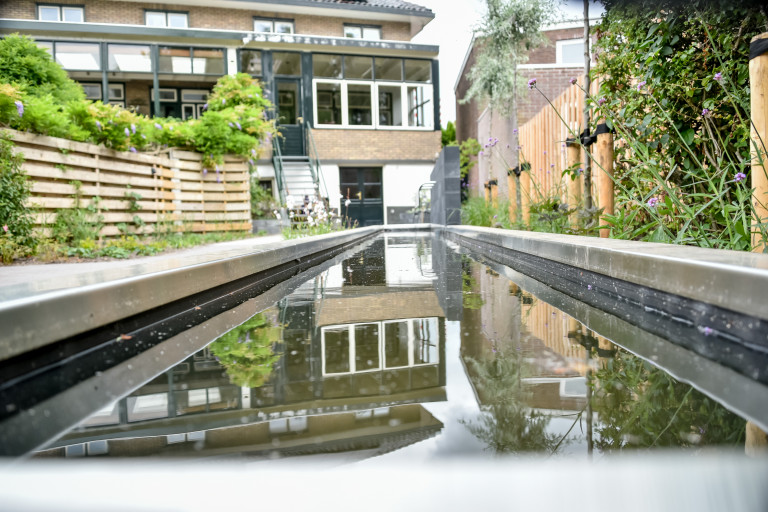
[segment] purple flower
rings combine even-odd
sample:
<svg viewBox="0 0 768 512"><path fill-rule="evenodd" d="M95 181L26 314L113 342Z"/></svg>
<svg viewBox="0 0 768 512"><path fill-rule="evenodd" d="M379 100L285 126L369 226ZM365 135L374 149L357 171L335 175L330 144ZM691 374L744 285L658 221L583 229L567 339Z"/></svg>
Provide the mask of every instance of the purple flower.
<svg viewBox="0 0 768 512"><path fill-rule="evenodd" d="M739 172L735 175L734 180L736 182L740 182L745 179L746 179L746 174L742 172Z"/></svg>
<svg viewBox="0 0 768 512"><path fill-rule="evenodd" d="M583 168L578 168L577 170L577 174L582 174L583 172Z"/></svg>
<svg viewBox="0 0 768 512"><path fill-rule="evenodd" d="M709 335L713 334L714 330L710 327L706 326L702 328L702 331L705 336L709 336Z"/></svg>
<svg viewBox="0 0 768 512"><path fill-rule="evenodd" d="M255 164L254 160L249 158L248 161L248 162L251 166L255 165Z"/></svg>
<svg viewBox="0 0 768 512"><path fill-rule="evenodd" d="M203 170L202 171L204 176L207 175L208 171L207 168L203 168Z"/></svg>
<svg viewBox="0 0 768 512"><path fill-rule="evenodd" d="M158 123L154 123L155 128L162 131L163 127L162 125Z"/></svg>
<svg viewBox="0 0 768 512"><path fill-rule="evenodd" d="M543 151L543 154L546 155L547 153L547 151Z"/></svg>
<svg viewBox="0 0 768 512"><path fill-rule="evenodd" d="M554 168L555 166L555 164L553 163L549 165L551 166L549 167Z"/></svg>
<svg viewBox="0 0 768 512"><path fill-rule="evenodd" d="M136 153L137 153L137 151L135 147L131 147L129 148L131 152Z"/></svg>
<svg viewBox="0 0 768 512"><path fill-rule="evenodd" d="M639 91L645 86L647 82L645 81L641 81L641 82L637 84L637 90Z"/></svg>
<svg viewBox="0 0 768 512"><path fill-rule="evenodd" d="M716 72L714 76L714 80L719 82L722 81L722 73L720 72Z"/></svg>
<svg viewBox="0 0 768 512"><path fill-rule="evenodd" d="M572 85L576 84L577 82L577 78L575 77L573 77L569 79L569 83Z"/></svg>
<svg viewBox="0 0 768 512"><path fill-rule="evenodd" d="M222 105L225 105L226 104L226 100L224 99L222 99Z"/></svg>
<svg viewBox="0 0 768 512"><path fill-rule="evenodd" d="M229 127L234 128L234 124L231 122L228 123Z"/></svg>
<svg viewBox="0 0 768 512"><path fill-rule="evenodd" d="M653 208L654 208L658 205L659 201L659 199L655 197L651 197L647 202L648 207Z"/></svg>
<svg viewBox="0 0 768 512"><path fill-rule="evenodd" d="M607 101L607 99L603 97L602 97L598 99L598 105L600 106L606 103Z"/></svg>
<svg viewBox="0 0 768 512"><path fill-rule="evenodd" d="M22 117L24 112L24 106L22 102L16 99L15 104L19 117Z"/></svg>
<svg viewBox="0 0 768 512"><path fill-rule="evenodd" d="M484 156L484 152L482 151L481 150L478 154L480 155L478 156Z"/></svg>
<svg viewBox="0 0 768 512"><path fill-rule="evenodd" d="M536 85L537 81L537 79L535 78L533 78L528 81L528 88L532 90Z"/></svg>
<svg viewBox="0 0 768 512"><path fill-rule="evenodd" d="M208 109L208 103L205 103L203 106L202 110L205 111Z"/></svg>
<svg viewBox="0 0 768 512"><path fill-rule="evenodd" d="M514 130L513 128L513 132L514 134L518 133L518 129L516 127Z"/></svg>
<svg viewBox="0 0 768 512"><path fill-rule="evenodd" d="M256 151L253 147L251 150L251 154L255 156L257 155Z"/></svg>
<svg viewBox="0 0 768 512"><path fill-rule="evenodd" d="M589 285L587 286L588 290L592 290L592 285Z"/></svg>
<svg viewBox="0 0 768 512"><path fill-rule="evenodd" d="M100 122L98 121L99 120L95 121L95 123L98 129L101 130L102 130L102 126Z"/></svg>
<svg viewBox="0 0 768 512"><path fill-rule="evenodd" d="M242 130L242 127L240 123L236 121L235 124L237 126L238 130Z"/></svg>
<svg viewBox="0 0 768 512"><path fill-rule="evenodd" d="M132 123L130 126L131 131L134 135L136 132L136 128L135 124Z"/></svg>
<svg viewBox="0 0 768 512"><path fill-rule="evenodd" d="M710 115L710 110L706 108L705 107L702 111L702 116L707 117L711 116Z"/></svg>
<svg viewBox="0 0 768 512"><path fill-rule="evenodd" d="M128 128L126 127L124 130L124 132L127 138L128 137L130 136L130 132Z"/></svg>

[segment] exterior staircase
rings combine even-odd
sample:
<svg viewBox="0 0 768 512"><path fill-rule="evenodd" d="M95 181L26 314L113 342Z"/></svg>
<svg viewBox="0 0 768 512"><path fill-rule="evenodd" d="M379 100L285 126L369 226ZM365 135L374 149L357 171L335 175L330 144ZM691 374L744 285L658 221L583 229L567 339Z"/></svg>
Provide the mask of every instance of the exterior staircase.
<svg viewBox="0 0 768 512"><path fill-rule="evenodd" d="M306 195L311 199L318 197L318 191L309 156L277 156L274 158L280 160L279 165L282 170L285 192L286 196L291 196L296 202L302 202Z"/></svg>

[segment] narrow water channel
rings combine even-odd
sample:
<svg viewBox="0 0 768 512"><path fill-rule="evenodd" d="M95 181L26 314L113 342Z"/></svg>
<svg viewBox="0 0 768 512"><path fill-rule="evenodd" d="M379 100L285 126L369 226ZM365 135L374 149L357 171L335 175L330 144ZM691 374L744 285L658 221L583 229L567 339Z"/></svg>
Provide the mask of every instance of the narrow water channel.
<svg viewBox="0 0 768 512"><path fill-rule="evenodd" d="M32 408L37 412L29 421L56 424L56 416L72 412L74 402L82 413L61 422L61 430L35 442L26 455L33 458L136 457L241 458L268 463L315 459L372 464L382 460L416 462L456 456L487 457L519 454L591 458L633 450L673 449L682 456L713 450L744 451L746 421L717 401L666 373L664 355L654 351L653 364L611 342L605 333L596 332L553 304L549 293L523 279L510 279L497 265L486 266L430 233L389 233L299 279L292 292L273 303L254 308L240 325L222 334L213 322L191 333L201 350L184 354L159 344L145 367L142 358L128 359L115 370L100 396L98 374Z"/></svg>

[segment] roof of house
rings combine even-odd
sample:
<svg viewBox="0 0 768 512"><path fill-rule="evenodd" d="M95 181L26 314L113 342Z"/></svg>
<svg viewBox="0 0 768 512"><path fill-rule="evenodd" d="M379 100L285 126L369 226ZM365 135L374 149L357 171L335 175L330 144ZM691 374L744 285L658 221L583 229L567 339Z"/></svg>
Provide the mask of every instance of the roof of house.
<svg viewBox="0 0 768 512"><path fill-rule="evenodd" d="M400 0L307 0L308 2L321 3L346 4L355 4L362 7L366 6L384 8L388 8L412 11L420 13L431 13L431 10L422 6Z"/></svg>

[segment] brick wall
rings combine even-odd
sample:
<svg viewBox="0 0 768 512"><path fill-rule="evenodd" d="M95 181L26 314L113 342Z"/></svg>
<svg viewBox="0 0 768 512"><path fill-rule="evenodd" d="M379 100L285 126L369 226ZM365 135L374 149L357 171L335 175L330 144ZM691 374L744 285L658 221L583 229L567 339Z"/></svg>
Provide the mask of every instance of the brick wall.
<svg viewBox="0 0 768 512"><path fill-rule="evenodd" d="M373 160L379 160L383 162L401 160L411 160L434 161L441 148L441 131L404 131L370 130L315 129L311 132L321 161L352 160L368 161Z"/></svg>
<svg viewBox="0 0 768 512"><path fill-rule="evenodd" d="M360 20L321 16L295 15L243 9L224 9L212 7L204 7L150 3L121 2L102 0L62 0L54 3L61 5L85 5L85 21L95 23L114 23L144 25L144 10L167 10L189 12L189 27L197 28L252 31L252 16L294 19L296 33L303 34L343 37L343 23L360 23ZM0 2L0 18L36 20L36 0L12 0ZM410 24L406 22L386 22L381 22L383 39L405 41L410 41Z"/></svg>
<svg viewBox="0 0 768 512"><path fill-rule="evenodd" d="M548 38L548 42L536 48L529 53L529 59L526 64L533 64L556 63L556 41L583 38L584 32L583 27L578 28L574 28L548 31L543 34Z"/></svg>

